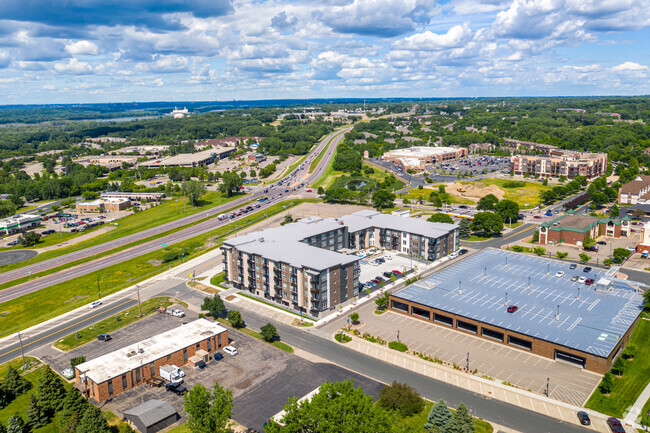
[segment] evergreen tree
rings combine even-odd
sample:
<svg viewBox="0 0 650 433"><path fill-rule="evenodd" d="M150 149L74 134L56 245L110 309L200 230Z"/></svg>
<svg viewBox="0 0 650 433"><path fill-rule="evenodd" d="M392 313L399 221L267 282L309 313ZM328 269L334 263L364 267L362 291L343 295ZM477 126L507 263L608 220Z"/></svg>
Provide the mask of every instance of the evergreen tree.
<svg viewBox="0 0 650 433"><path fill-rule="evenodd" d="M10 403L13 398L13 395L5 389L1 381L0 384L0 409L6 406Z"/></svg>
<svg viewBox="0 0 650 433"><path fill-rule="evenodd" d="M16 369L10 366L7 371L3 379L2 383L5 391L9 393L14 397L21 395L31 389L32 384L21 376Z"/></svg>
<svg viewBox="0 0 650 433"><path fill-rule="evenodd" d="M460 222L459 229L459 237L462 239L466 239L470 237L471 235L471 223L468 219L462 218Z"/></svg>
<svg viewBox="0 0 650 433"><path fill-rule="evenodd" d="M0 424L0 433L6 433L7 431L5 426L1 423Z"/></svg>
<svg viewBox="0 0 650 433"><path fill-rule="evenodd" d="M36 398L41 406L46 412L49 417L52 417L55 413L61 409L65 395L65 389L63 384L57 375L53 372L49 366L45 366L43 370L38 382L36 390Z"/></svg>
<svg viewBox="0 0 650 433"><path fill-rule="evenodd" d="M27 429L24 421L20 414L17 411L14 415L9 418L7 428L7 433L27 433Z"/></svg>
<svg viewBox="0 0 650 433"><path fill-rule="evenodd" d="M89 404L88 407L85 411L78 424L76 429L76 433L109 433L110 431L109 427L105 418L99 409Z"/></svg>
<svg viewBox="0 0 650 433"><path fill-rule="evenodd" d="M435 431L433 427L436 427L440 433L445 433L445 428L447 424L452 416L452 413L447 406L445 400L441 400L434 404L429 412L428 419L424 426L427 431Z"/></svg>
<svg viewBox="0 0 650 433"><path fill-rule="evenodd" d="M73 387L68 391L67 391L63 402L61 411L59 413L58 420L60 429L62 432L73 433L76 429L79 419L79 414L83 414L90 404L84 399L80 391Z"/></svg>
<svg viewBox="0 0 650 433"><path fill-rule="evenodd" d="M44 409L40 405L33 393L30 396L30 402L28 407L26 411L26 419L27 425L33 430L44 426L50 421Z"/></svg>
<svg viewBox="0 0 650 433"><path fill-rule="evenodd" d="M469 415L468 410L465 404L461 402L451 418L447 424L445 428L445 433L474 433L474 422L473 418Z"/></svg>

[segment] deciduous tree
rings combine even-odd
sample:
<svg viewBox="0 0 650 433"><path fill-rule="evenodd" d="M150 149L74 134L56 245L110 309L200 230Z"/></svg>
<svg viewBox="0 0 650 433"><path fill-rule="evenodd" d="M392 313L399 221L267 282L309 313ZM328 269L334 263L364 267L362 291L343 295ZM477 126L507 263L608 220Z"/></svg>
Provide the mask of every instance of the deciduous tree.
<svg viewBox="0 0 650 433"><path fill-rule="evenodd" d="M426 220L430 222L446 223L453 224L453 220L449 215L442 213L434 213Z"/></svg>
<svg viewBox="0 0 650 433"><path fill-rule="evenodd" d="M203 385L197 384L184 396L184 408L187 415L187 421L189 428L192 433L224 433L229 431L228 426L233 406L233 399L231 391L216 383L211 390L206 389Z"/></svg>
<svg viewBox="0 0 650 433"><path fill-rule="evenodd" d="M380 189L373 193L372 198L373 205L379 210L386 208L390 208L394 206L394 201L396 197L394 194L387 190L383 189Z"/></svg>
<svg viewBox="0 0 650 433"><path fill-rule="evenodd" d="M501 217L497 214L493 212L478 212L474 217L474 219L471 224L471 229L476 232L480 232L491 235L500 233L503 229L503 221Z"/></svg>
<svg viewBox="0 0 650 433"><path fill-rule="evenodd" d="M421 412L424 407L424 401L414 388L408 385L394 381L391 385L383 387L380 391L379 405L385 409L394 410L404 417L408 417Z"/></svg>
<svg viewBox="0 0 650 433"><path fill-rule="evenodd" d="M496 210L496 206L499 201L497 197L491 193L480 198L477 204L477 210L492 211Z"/></svg>
<svg viewBox="0 0 650 433"><path fill-rule="evenodd" d="M242 317L240 312L236 310L229 310L227 316L228 320L234 328L239 328L243 326L243 322Z"/></svg>
<svg viewBox="0 0 650 433"><path fill-rule="evenodd" d="M194 180L190 180L184 182L181 188L183 195L188 198L191 205L196 207L200 199L205 192L205 187L203 183Z"/></svg>
<svg viewBox="0 0 650 433"><path fill-rule="evenodd" d="M205 297L201 309L210 312L208 313L214 317L223 315L226 309L222 299L220 298L219 294L216 294L212 297Z"/></svg>
<svg viewBox="0 0 650 433"><path fill-rule="evenodd" d="M261 327L260 330L260 335L261 333L263 339L268 342L272 342L274 340L279 337L277 330L273 324L269 323L267 323L267 324Z"/></svg>

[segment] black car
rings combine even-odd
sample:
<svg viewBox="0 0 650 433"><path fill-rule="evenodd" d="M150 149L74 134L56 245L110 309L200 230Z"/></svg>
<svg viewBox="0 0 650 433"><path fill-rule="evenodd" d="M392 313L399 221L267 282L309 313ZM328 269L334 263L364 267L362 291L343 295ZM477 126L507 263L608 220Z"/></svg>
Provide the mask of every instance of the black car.
<svg viewBox="0 0 650 433"><path fill-rule="evenodd" d="M621 423L617 418L613 417L609 417L607 420L607 423L613 433L625 433L625 429L623 427Z"/></svg>
<svg viewBox="0 0 650 433"><path fill-rule="evenodd" d="M579 420L582 425L590 425L590 419L587 413L583 411L580 411L576 413Z"/></svg>
<svg viewBox="0 0 650 433"><path fill-rule="evenodd" d="M591 271L593 269L590 267L585 267L583 270L583 272L587 273Z"/></svg>
<svg viewBox="0 0 650 433"><path fill-rule="evenodd" d="M393 273L388 271L384 272L383 275L387 278L391 278L392 275L393 277Z"/></svg>
<svg viewBox="0 0 650 433"><path fill-rule="evenodd" d="M186 389L181 383L176 384L172 383L166 383L165 388L166 386L166 390L174 393L180 396L181 396L185 393Z"/></svg>
<svg viewBox="0 0 650 433"><path fill-rule="evenodd" d="M219 352L215 352L214 356L214 360L217 361L221 360L222 358L223 360L223 355Z"/></svg>
<svg viewBox="0 0 650 433"><path fill-rule="evenodd" d="M99 334L98 336L97 334L97 339L101 341L108 341L112 340L112 337L108 334Z"/></svg>
<svg viewBox="0 0 650 433"><path fill-rule="evenodd" d="M461 248L458 252L459 255L462 255L468 252L468 250L464 248Z"/></svg>
<svg viewBox="0 0 650 433"><path fill-rule="evenodd" d="M381 264L385 262L385 259L381 258L378 258L374 260L378 263Z"/></svg>

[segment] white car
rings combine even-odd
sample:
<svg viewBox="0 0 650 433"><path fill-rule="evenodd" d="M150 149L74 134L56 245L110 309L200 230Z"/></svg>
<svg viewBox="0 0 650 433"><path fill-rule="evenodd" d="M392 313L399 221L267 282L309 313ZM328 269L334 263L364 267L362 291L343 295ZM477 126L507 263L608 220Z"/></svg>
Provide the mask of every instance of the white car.
<svg viewBox="0 0 650 433"><path fill-rule="evenodd" d="M555 277L560 278L564 276L564 271L557 271L555 275Z"/></svg>
<svg viewBox="0 0 650 433"><path fill-rule="evenodd" d="M234 356L238 354L238 353L237 349L233 346L229 346L231 345L224 347L224 352L232 356Z"/></svg>
<svg viewBox="0 0 650 433"><path fill-rule="evenodd" d="M173 310L172 313L173 316L178 317L184 317L185 315L185 313L181 310Z"/></svg>
<svg viewBox="0 0 650 433"><path fill-rule="evenodd" d="M581 277L578 279L578 283L580 284L584 284L586 281L586 277Z"/></svg>
<svg viewBox="0 0 650 433"><path fill-rule="evenodd" d="M383 257L387 260L392 260L392 256L388 255L387 255Z"/></svg>
<svg viewBox="0 0 650 433"><path fill-rule="evenodd" d="M69 380L74 378L75 376L75 374L72 368L66 368L61 373L63 377Z"/></svg>
<svg viewBox="0 0 650 433"><path fill-rule="evenodd" d="M454 252L450 254L449 255L450 259L453 259L458 257L459 256L458 252Z"/></svg>
<svg viewBox="0 0 650 433"><path fill-rule="evenodd" d="M90 308L94 308L99 306L102 305L102 302L98 300L99 301L95 301L90 304Z"/></svg>

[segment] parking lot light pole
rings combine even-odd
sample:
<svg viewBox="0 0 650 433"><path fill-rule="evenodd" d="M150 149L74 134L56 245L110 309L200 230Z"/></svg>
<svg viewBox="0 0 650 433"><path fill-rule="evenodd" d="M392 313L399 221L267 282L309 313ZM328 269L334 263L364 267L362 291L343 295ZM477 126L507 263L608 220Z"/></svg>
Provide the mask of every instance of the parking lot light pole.
<svg viewBox="0 0 650 433"><path fill-rule="evenodd" d="M504 305L507 305L508 304L507 300L508 296L508 294L509 293L505 292L505 300Z"/></svg>
<svg viewBox="0 0 650 433"><path fill-rule="evenodd" d="M548 398L549 394L549 386L550 378L547 378L546 391L546 395Z"/></svg>
<svg viewBox="0 0 650 433"><path fill-rule="evenodd" d="M531 284L531 278L529 275L528 280L528 288L530 288Z"/></svg>
<svg viewBox="0 0 650 433"><path fill-rule="evenodd" d="M470 370L469 367L469 352L467 352L467 367L466 367L468 374Z"/></svg>
<svg viewBox="0 0 650 433"><path fill-rule="evenodd" d="M399 344L399 330L397 330L397 341Z"/></svg>

